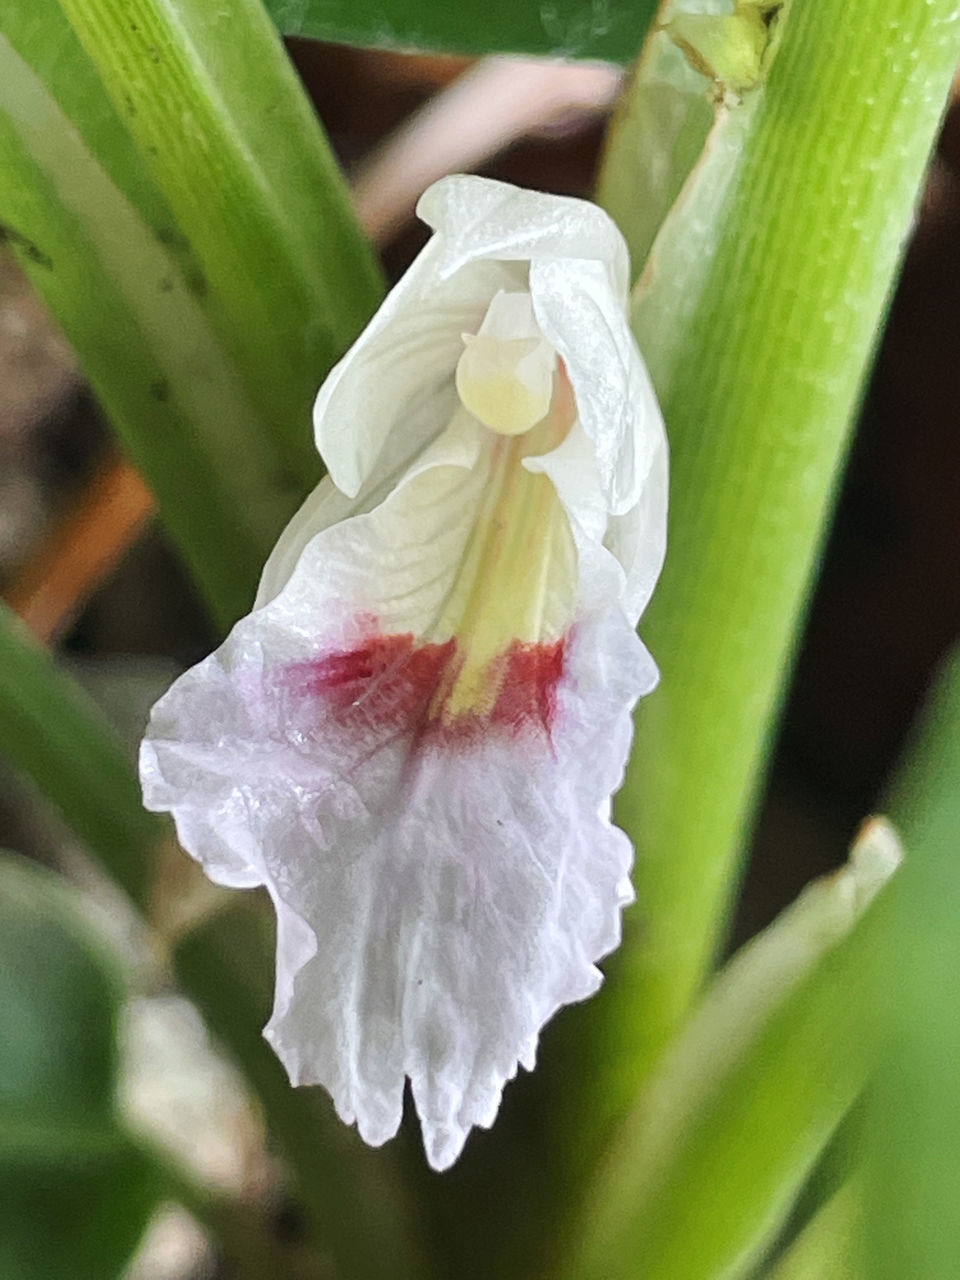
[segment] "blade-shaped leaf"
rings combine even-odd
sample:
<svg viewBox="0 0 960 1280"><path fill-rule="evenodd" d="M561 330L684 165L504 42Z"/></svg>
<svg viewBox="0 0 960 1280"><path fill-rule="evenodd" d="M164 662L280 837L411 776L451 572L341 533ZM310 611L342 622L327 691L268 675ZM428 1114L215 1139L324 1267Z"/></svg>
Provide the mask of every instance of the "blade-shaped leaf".
<svg viewBox="0 0 960 1280"><path fill-rule="evenodd" d="M656 1065L626 1124L620 1130L583 1211L570 1223L569 1251L560 1275L577 1280L737 1280L748 1275L779 1228L830 1135L863 1084L876 1051L877 1023L870 998L875 992L870 964L879 925L873 898L898 865L899 851L889 827L868 825L844 871L815 883L767 930L745 947L723 970Z"/></svg>
<svg viewBox="0 0 960 1280"><path fill-rule="evenodd" d="M841 1187L816 1213L770 1271L763 1272L763 1280L866 1280L866 1273L861 1269L860 1230L862 1215L862 1186L859 1178Z"/></svg>
<svg viewBox="0 0 960 1280"><path fill-rule="evenodd" d="M138 782L124 750L92 701L30 636L11 612L0 605L0 753L30 777L133 900L142 906L147 900L156 851L169 827L143 809Z"/></svg>
<svg viewBox="0 0 960 1280"><path fill-rule="evenodd" d="M266 0L273 19L284 34L359 45L473 53L510 52L627 62L634 57L658 5L655 0L553 0L549 5L527 0L466 0L454 4L434 0Z"/></svg>
<svg viewBox="0 0 960 1280"><path fill-rule="evenodd" d="M71 1280L109 1280L123 1271L165 1189L163 1180L148 1157L126 1136L116 1132L107 1149L87 1155L79 1166L5 1162L0 1138L0 1274L19 1280L49 1280L53 1277L69 1276Z"/></svg>
<svg viewBox="0 0 960 1280"><path fill-rule="evenodd" d="M960 1161L960 1091L956 1077L960 1060L960 703L960 655L955 655L939 677L895 786L890 805L901 827L908 858L891 904L891 929L877 968L891 1048L870 1098L869 1123L870 1157L865 1210L870 1280L953 1280L960 1255Z"/></svg>
<svg viewBox="0 0 960 1280"><path fill-rule="evenodd" d="M656 236L700 156L717 112L706 76L694 69L666 32L658 29L648 37L626 93L618 106L615 122L608 132L595 199L612 215L627 240L634 277L640 274ZM663 5L661 15L671 13L673 5Z"/></svg>
<svg viewBox="0 0 960 1280"><path fill-rule="evenodd" d="M89 937L63 886L51 875L7 855L0 858L0 1160L0 1274L21 1280L44 1280L65 1275L78 1280L111 1280L127 1262L164 1188L161 1172L121 1129L114 1111L116 1056L115 1023L122 988L110 966Z"/></svg>
<svg viewBox="0 0 960 1280"><path fill-rule="evenodd" d="M316 473L308 411L322 374L357 334L380 297L380 274L350 212L345 185L309 102L259 0L234 0L228 8L192 0L62 0L61 6L101 77L103 88L130 131L201 272L206 308L225 338L272 438L283 443L289 462Z"/></svg>

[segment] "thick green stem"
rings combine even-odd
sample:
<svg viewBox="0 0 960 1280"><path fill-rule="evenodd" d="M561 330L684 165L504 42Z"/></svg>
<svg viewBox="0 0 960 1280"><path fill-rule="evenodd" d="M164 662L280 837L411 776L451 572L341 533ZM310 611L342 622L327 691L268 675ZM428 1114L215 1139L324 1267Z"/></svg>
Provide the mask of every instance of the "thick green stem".
<svg viewBox="0 0 960 1280"><path fill-rule="evenodd" d="M814 0L794 0L779 20L779 46L764 83L736 105L722 108L704 154L656 242L635 295L634 325L662 402L672 446L672 504L667 568L641 631L662 669L661 687L638 708L636 746L618 808L619 820L636 840L638 907L629 915L626 941L593 1017L603 1020L605 1068L588 1088L597 1119L616 1112L691 1001L715 956L735 886L778 704L864 376L880 325L960 46L960 11L955 0L872 0L826 8Z"/></svg>
<svg viewBox="0 0 960 1280"><path fill-rule="evenodd" d="M380 297L380 271L350 212L345 186L311 107L260 0L234 0L228 7L201 0L61 0L62 8L100 74L104 88L135 139L200 268L212 315L223 331L260 412L292 464L313 475L317 467L309 425L309 406L324 372L354 338Z"/></svg>

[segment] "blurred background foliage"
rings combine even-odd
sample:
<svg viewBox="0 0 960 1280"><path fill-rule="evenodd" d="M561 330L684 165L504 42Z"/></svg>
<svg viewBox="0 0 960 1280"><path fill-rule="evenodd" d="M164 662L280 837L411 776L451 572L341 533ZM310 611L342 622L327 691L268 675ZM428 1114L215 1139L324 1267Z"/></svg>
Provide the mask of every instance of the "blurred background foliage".
<svg viewBox="0 0 960 1280"><path fill-rule="evenodd" d="M960 1166L957 846L960 710L956 664L933 676L958 633L960 102L947 94L960 49L957 5L873 0L827 19L814 2L663 5L622 2L553 4L240 0L228 9L182 0L6 0L0 20L0 749L9 764L1 799L0 943L0 1274L5 1280L505 1276L656 1280L946 1280L956 1274ZM141 811L132 760L149 702L248 607L259 566L283 520L317 476L308 409L318 382L425 240L411 207L431 179L459 168L604 202L634 251L636 326L665 407L674 459L671 560L644 632L664 670L663 688L640 709L638 745L619 815L640 845L639 900L605 994L548 1028L537 1073L509 1086L495 1131L474 1135L462 1164L441 1180L425 1171L414 1132L373 1153L336 1121L321 1090L292 1090L260 1034L272 992L271 915L256 895L226 896L202 882L163 824ZM868 827L846 871L798 892L842 862L865 814L888 806L904 839L907 866L873 903L896 858L894 837ZM837 478L855 413L857 431L842 488ZM568 56L581 62L518 61L503 54ZM734 960L703 986L716 954Z"/></svg>

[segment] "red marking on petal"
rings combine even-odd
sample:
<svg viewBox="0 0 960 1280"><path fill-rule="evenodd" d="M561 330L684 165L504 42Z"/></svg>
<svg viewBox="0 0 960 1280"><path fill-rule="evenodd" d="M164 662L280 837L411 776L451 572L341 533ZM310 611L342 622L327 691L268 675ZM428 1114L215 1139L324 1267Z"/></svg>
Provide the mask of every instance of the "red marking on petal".
<svg viewBox="0 0 960 1280"><path fill-rule="evenodd" d="M563 675L565 646L563 639L551 644L513 644L503 659L504 669L497 673L501 680L498 694L490 718L495 723L518 730L530 724L542 726L549 733L553 725L557 709L557 687Z"/></svg>
<svg viewBox="0 0 960 1280"><path fill-rule="evenodd" d="M491 665L490 678L499 686L494 704L487 716L470 711L449 719L442 714L443 695L453 687L460 662L456 641L417 645L412 635L376 635L352 650L332 653L285 668L282 681L289 693L313 699L349 732L351 728L367 732L408 733L419 742L467 745L494 727L514 735L535 729L550 734L557 715L557 688L564 672L564 640L548 644L515 643Z"/></svg>
<svg viewBox="0 0 960 1280"><path fill-rule="evenodd" d="M455 641L415 647L414 636L408 635L374 636L353 650L334 653L287 668L286 675L297 689L322 701L338 716L356 715L364 721L395 729L407 725L416 726L425 715L438 684L454 654Z"/></svg>

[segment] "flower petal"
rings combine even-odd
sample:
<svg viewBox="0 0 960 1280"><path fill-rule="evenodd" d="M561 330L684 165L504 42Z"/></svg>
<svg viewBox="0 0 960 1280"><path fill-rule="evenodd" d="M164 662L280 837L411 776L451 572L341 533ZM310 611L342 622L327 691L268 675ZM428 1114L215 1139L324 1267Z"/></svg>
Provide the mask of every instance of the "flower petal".
<svg viewBox="0 0 960 1280"><path fill-rule="evenodd" d="M481 738L415 745L415 735L357 711L345 724L315 690L293 699L288 687L267 677L257 647L208 659L202 676L190 672L161 703L143 767L149 803L170 808L195 852L225 880L234 875L221 859L225 843L254 870L279 905L278 993L268 1035L295 1082L325 1084L340 1114L375 1145L397 1132L405 1076L411 1079L429 1160L438 1170L453 1163L472 1125L492 1123L504 1084L522 1063L532 1068L539 1029L560 1005L589 996L601 980L594 963L618 944L620 911L629 898L630 842L600 814L606 798L620 782L630 733L630 706L651 681L650 660L618 608L582 621L569 639L552 728L516 732L505 723Z"/></svg>
<svg viewBox="0 0 960 1280"><path fill-rule="evenodd" d="M666 441L650 385L626 322L627 263L624 242L608 217L593 206L463 176L436 183L419 207L437 233L320 391L315 408L316 439L331 471L286 528L264 570L255 608L215 654L184 675L155 707L140 757L146 805L173 813L182 842L217 882L267 886L278 917L276 1001L267 1033L295 1082L322 1082L369 1143L380 1143L396 1132L409 1077L433 1167L452 1164L472 1126L492 1123L505 1081L533 1062L540 1028L558 1007L591 994L601 979L595 963L619 942L620 910L629 899L630 842L610 824L610 798L623 776L635 700L656 684L656 667L632 629L659 572L665 539ZM463 402L454 383L460 361Z"/></svg>
<svg viewBox="0 0 960 1280"><path fill-rule="evenodd" d="M524 290L527 286L527 262L582 258L602 263L612 295L625 302L629 275L624 239L605 212L587 202L542 194L463 174L435 183L421 199L417 213L438 231L380 308L349 353L332 372L318 395L314 416L317 446L337 487L350 496L357 495L393 426L437 432L445 423L453 407L452 375L460 352L460 332L475 332L497 290Z"/></svg>
<svg viewBox="0 0 960 1280"><path fill-rule="evenodd" d="M610 217L597 206L578 199L550 195L471 175L451 175L431 185L417 205L417 215L436 231L437 260L438 276L446 280L477 260L534 263L556 260L591 260L603 263L611 291L625 306L629 284L629 261L624 239Z"/></svg>
<svg viewBox="0 0 960 1280"><path fill-rule="evenodd" d="M173 812L181 839L216 881L238 886L266 884L278 908L277 1004L267 1032L294 1081L325 1083L345 1120L356 1121L367 1142L382 1143L399 1125L404 1077L410 1077L430 1159L437 1169L452 1163L472 1125L492 1123L502 1089L520 1062L531 1067L539 1029L559 1006L592 993L600 979L594 963L618 943L620 910L629 897L630 842L610 824L604 804L620 780L629 742L631 706L657 677L652 663L616 602L618 585L567 602L556 618L580 611L579 620L551 645L516 644L501 664L498 691L482 712L447 720L430 718L455 641L419 641L443 611L490 483L484 450L519 447L487 432L462 412L376 509L348 518L311 537L278 595L237 625L222 649L182 677L156 707L140 761L147 806Z"/></svg>
<svg viewBox="0 0 960 1280"><path fill-rule="evenodd" d="M390 435L396 431L412 455L445 427L458 403L453 374L462 349L461 333L476 332L495 293L526 288L526 271L520 264L479 261L471 264L452 280L442 275L443 245L434 237L397 284L348 353L331 372L318 393L313 415L317 447L336 486L351 498L359 494L371 475Z"/></svg>
<svg viewBox="0 0 960 1280"><path fill-rule="evenodd" d="M647 482L654 451L666 445L663 421L650 379L627 322L623 297L611 291L607 272L599 262L556 260L531 264L530 285L534 308L543 333L564 361L575 393L581 424L596 448L596 460L609 513L623 515L637 503Z"/></svg>
<svg viewBox="0 0 960 1280"><path fill-rule="evenodd" d="M630 842L598 815L604 797L619 784L630 728L626 709L646 682L643 652L627 627L614 615L583 630L573 641L551 750L532 751L530 742L497 737L468 752L428 751L416 760L412 785L421 803L414 807L399 802L390 780L411 766L401 743L393 745L395 774L380 759L375 767L384 792L367 823L350 823L336 839L337 860L325 862L320 881L308 871L298 901L322 943L297 982L293 1003L270 1022L270 1037L281 1056L296 1055L304 1082L321 1082L331 1090L344 1120L357 1120L363 1137L377 1144L393 1134L399 1122L404 1074L410 1077L431 1165L444 1169L457 1157L471 1126L492 1123L503 1087L521 1061L532 1068L538 1032L558 1007L592 994L601 980L594 963L620 942L620 910L629 899ZM397 818L388 824L376 819L385 804Z"/></svg>
<svg viewBox="0 0 960 1280"><path fill-rule="evenodd" d="M635 625L646 607L658 580L665 559L667 536L668 471L668 452L665 434L661 433L654 446L645 483L636 504L624 514L611 516L604 541L624 569L625 577L622 599L623 609Z"/></svg>
<svg viewBox="0 0 960 1280"><path fill-rule="evenodd" d="M264 566L254 607L260 608L276 597L289 580L304 550L313 538L333 525L374 510L405 480L444 461L449 465L471 467L476 460L480 437L475 425L462 411L454 413L455 422L442 444L428 452L428 445L438 437L432 423L428 432L418 432L414 429L391 432L358 494L350 498L336 487L331 477L324 477L288 523Z"/></svg>

